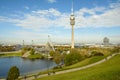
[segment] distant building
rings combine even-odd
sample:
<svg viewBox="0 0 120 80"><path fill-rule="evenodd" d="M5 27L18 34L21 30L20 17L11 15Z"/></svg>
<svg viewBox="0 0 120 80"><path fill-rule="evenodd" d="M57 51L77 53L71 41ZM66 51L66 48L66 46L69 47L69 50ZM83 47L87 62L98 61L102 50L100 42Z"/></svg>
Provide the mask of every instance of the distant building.
<svg viewBox="0 0 120 80"><path fill-rule="evenodd" d="M109 40L106 36L103 40L103 45L107 46L111 43L109 43Z"/></svg>

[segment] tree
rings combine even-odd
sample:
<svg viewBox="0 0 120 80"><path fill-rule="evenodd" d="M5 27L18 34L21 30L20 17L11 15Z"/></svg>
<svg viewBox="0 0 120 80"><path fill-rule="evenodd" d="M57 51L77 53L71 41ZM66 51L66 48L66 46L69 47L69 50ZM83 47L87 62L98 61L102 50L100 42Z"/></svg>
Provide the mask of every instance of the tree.
<svg viewBox="0 0 120 80"><path fill-rule="evenodd" d="M35 52L35 50L33 49L31 49L30 53L32 56Z"/></svg>
<svg viewBox="0 0 120 80"><path fill-rule="evenodd" d="M91 54L93 56L103 56L105 55L101 52L97 51L92 51Z"/></svg>
<svg viewBox="0 0 120 80"><path fill-rule="evenodd" d="M53 59L56 64L59 65L62 59L61 58L61 54L59 52L55 52L55 54L53 56L54 59Z"/></svg>
<svg viewBox="0 0 120 80"><path fill-rule="evenodd" d="M71 53L65 56L65 60L64 61L66 66L74 64L82 60L83 58L79 52L78 50L74 49L73 49L69 52Z"/></svg>
<svg viewBox="0 0 120 80"><path fill-rule="evenodd" d="M18 78L20 74L19 71L19 70L16 66L12 66L14 67L11 67L8 73L7 80L14 80Z"/></svg>
<svg viewBox="0 0 120 80"><path fill-rule="evenodd" d="M55 51L50 51L49 55L50 53L50 56L54 57L53 56L55 55Z"/></svg>
<svg viewBox="0 0 120 80"><path fill-rule="evenodd" d="M66 53L65 51L62 55L61 53L61 58L63 62L67 54Z"/></svg>
<svg viewBox="0 0 120 80"><path fill-rule="evenodd" d="M120 47L113 47L115 48L111 51L112 53L116 53L120 52Z"/></svg>

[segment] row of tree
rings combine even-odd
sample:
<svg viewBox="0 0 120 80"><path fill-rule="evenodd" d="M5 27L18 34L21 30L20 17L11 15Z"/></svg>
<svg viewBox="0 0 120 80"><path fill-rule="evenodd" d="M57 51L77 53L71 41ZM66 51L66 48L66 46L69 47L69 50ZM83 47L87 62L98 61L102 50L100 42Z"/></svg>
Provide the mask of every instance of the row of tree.
<svg viewBox="0 0 120 80"><path fill-rule="evenodd" d="M15 51L15 47L13 46L0 46L0 52L6 52L11 51Z"/></svg>
<svg viewBox="0 0 120 80"><path fill-rule="evenodd" d="M50 57L51 55L53 57L53 61L59 66L61 62L65 62L64 63L66 66L74 64L86 58L86 57L99 56L104 56L106 54L112 53L116 53L120 52L120 47L115 47L112 49L106 49L102 48L104 49L100 48L101 49L95 48L90 49L92 48L89 49L89 48L86 49L88 53L89 50L90 54L87 53L86 56L83 52L82 54L83 50L82 52L81 49L69 49L70 51L69 55L68 53L67 55L66 51L61 53L61 50L57 51L50 51Z"/></svg>
<svg viewBox="0 0 120 80"><path fill-rule="evenodd" d="M52 51L50 52L50 56L54 57L53 58L53 61L59 66L61 62L65 62L64 63L66 66L74 64L84 59L83 58L83 57L77 49L71 49L69 54L65 53L66 52L61 53L57 51L55 52L56 51Z"/></svg>

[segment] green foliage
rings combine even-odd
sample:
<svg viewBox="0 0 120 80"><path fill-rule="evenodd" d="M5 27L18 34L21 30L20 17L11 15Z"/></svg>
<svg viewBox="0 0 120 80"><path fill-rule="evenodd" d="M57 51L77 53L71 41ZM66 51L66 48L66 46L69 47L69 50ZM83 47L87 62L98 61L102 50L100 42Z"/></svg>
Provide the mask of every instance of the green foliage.
<svg viewBox="0 0 120 80"><path fill-rule="evenodd" d="M35 51L34 49L31 49L30 52L31 55L34 55Z"/></svg>
<svg viewBox="0 0 120 80"><path fill-rule="evenodd" d="M61 59L64 61L67 54L66 53L62 53L61 55Z"/></svg>
<svg viewBox="0 0 120 80"><path fill-rule="evenodd" d="M120 52L120 47L114 47L114 50L113 48L112 53L116 53Z"/></svg>
<svg viewBox="0 0 120 80"><path fill-rule="evenodd" d="M31 50L31 48L27 47L23 47L21 51L21 52L23 56L26 52Z"/></svg>
<svg viewBox="0 0 120 80"><path fill-rule="evenodd" d="M55 54L53 56L54 59L53 59L56 64L59 65L62 59L61 58L61 54L59 52L55 52Z"/></svg>
<svg viewBox="0 0 120 80"><path fill-rule="evenodd" d="M50 53L50 56L54 57L53 56L55 55L55 51L50 51L49 55Z"/></svg>
<svg viewBox="0 0 120 80"><path fill-rule="evenodd" d="M23 55L27 52L25 50L21 50L21 54Z"/></svg>
<svg viewBox="0 0 120 80"><path fill-rule="evenodd" d="M96 51L92 51L91 54L93 56L104 56L104 54L100 52Z"/></svg>
<svg viewBox="0 0 120 80"><path fill-rule="evenodd" d="M6 52L11 51L15 51L15 50L14 46L0 46L0 52Z"/></svg>
<svg viewBox="0 0 120 80"><path fill-rule="evenodd" d="M7 80L14 80L18 78L20 74L19 71L19 70L16 66L12 66L14 67L11 67L8 73Z"/></svg>
<svg viewBox="0 0 120 80"><path fill-rule="evenodd" d="M22 50L28 51L32 49L29 47L24 47L23 46Z"/></svg>
<svg viewBox="0 0 120 80"><path fill-rule="evenodd" d="M37 54L32 55L28 56L28 58L33 59L44 59L44 55L43 57L42 55L37 53Z"/></svg>
<svg viewBox="0 0 120 80"><path fill-rule="evenodd" d="M89 58L88 58L81 61L75 64L68 66L63 67L63 69L70 69L84 66L94 63L101 60L105 58L104 56L94 56Z"/></svg>
<svg viewBox="0 0 120 80"><path fill-rule="evenodd" d="M70 52L70 54L66 55L64 62L65 62L65 65L68 65L66 66L74 64L82 60L83 58L79 52L78 50L74 49L73 48Z"/></svg>
<svg viewBox="0 0 120 80"><path fill-rule="evenodd" d="M15 52L17 53L10 53L0 54L0 57L8 57L17 56L21 56L21 53L19 52Z"/></svg>
<svg viewBox="0 0 120 80"><path fill-rule="evenodd" d="M61 51L66 51L70 50L70 46L56 46L55 49L56 47L56 51L63 52Z"/></svg>
<svg viewBox="0 0 120 80"><path fill-rule="evenodd" d="M56 66L52 69L62 69L62 66Z"/></svg>

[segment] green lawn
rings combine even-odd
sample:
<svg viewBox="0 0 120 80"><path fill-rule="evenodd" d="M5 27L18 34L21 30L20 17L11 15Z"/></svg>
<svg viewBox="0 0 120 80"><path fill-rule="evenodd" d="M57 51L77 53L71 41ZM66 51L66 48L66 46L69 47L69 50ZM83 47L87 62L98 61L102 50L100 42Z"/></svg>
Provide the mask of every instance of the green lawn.
<svg viewBox="0 0 120 80"><path fill-rule="evenodd" d="M118 55L114 57L113 58L105 62L100 64L87 69L77 71L68 73L62 74L52 76L44 77L36 80L120 80L120 55Z"/></svg>
<svg viewBox="0 0 120 80"><path fill-rule="evenodd" d="M4 54L0 54L0 57L8 57L17 56L21 56L23 55L19 52L15 52L17 53L10 53Z"/></svg>
<svg viewBox="0 0 120 80"><path fill-rule="evenodd" d="M42 59L44 57L40 54L36 54L28 56L28 58L33 59Z"/></svg>
<svg viewBox="0 0 120 80"><path fill-rule="evenodd" d="M94 63L103 59L104 58L106 57L104 56L93 56L93 57L86 59L80 62L70 66L66 66L62 68L64 69L68 69L75 68L83 66Z"/></svg>
<svg viewBox="0 0 120 80"><path fill-rule="evenodd" d="M62 68L58 69L54 69L55 72L69 69L81 67L87 65L94 63L101 60L107 56L94 56L89 58L88 58L75 64L68 66L63 66ZM48 69L47 71L43 71L38 74L44 74L48 73ZM49 70L49 72L53 72L53 70Z"/></svg>

